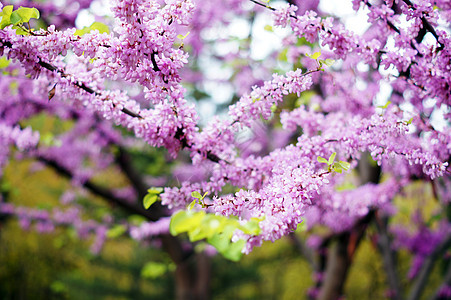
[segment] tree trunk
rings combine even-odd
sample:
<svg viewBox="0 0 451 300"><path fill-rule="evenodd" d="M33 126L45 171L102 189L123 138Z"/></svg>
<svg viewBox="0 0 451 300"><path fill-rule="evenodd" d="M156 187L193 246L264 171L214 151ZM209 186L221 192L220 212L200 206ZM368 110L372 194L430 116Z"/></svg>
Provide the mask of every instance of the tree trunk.
<svg viewBox="0 0 451 300"><path fill-rule="evenodd" d="M177 264L175 273L176 289L176 300L206 300L210 298L209 292L210 272L210 267L209 258L203 253L193 255L192 258Z"/></svg>
<svg viewBox="0 0 451 300"><path fill-rule="evenodd" d="M327 259L327 264L325 278L318 297L319 300L334 300L338 299L342 294L343 288L350 264L350 261L347 250L348 250L348 244L350 235L346 233L339 236L336 242L330 246Z"/></svg>
<svg viewBox="0 0 451 300"><path fill-rule="evenodd" d="M320 286L318 299L323 300L334 300L338 299L342 296L344 286L351 263L358 246L365 233L368 224L371 222L375 215L375 211L370 211L367 215L356 223L353 228L346 232L337 235L331 238L334 242L330 244L330 248L327 255L324 280ZM362 153L358 168L361 185L369 183L379 184L381 171L379 166L372 164L368 153Z"/></svg>
<svg viewBox="0 0 451 300"><path fill-rule="evenodd" d="M177 238L168 234L161 236L164 250L168 253L172 260L176 265L175 276L176 300L206 300L210 298L209 290L210 284L210 262L208 256L204 253L196 253L192 250L183 249L181 241Z"/></svg>

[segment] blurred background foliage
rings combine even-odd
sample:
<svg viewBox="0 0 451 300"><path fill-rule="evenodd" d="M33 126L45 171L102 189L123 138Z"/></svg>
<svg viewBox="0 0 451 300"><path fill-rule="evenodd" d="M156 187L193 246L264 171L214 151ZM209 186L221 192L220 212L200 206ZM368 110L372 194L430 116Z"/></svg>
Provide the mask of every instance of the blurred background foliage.
<svg viewBox="0 0 451 300"><path fill-rule="evenodd" d="M2 218L0 224L0 299L174 299L173 266L166 254L150 243L144 244L122 237L108 240L100 254L95 256L88 250L92 240L79 240L70 228L59 228L50 234L39 234L32 229L22 230L15 218ZM286 237L274 243L268 242L237 263L230 262L219 256L215 256L212 261L211 292L213 299L304 299L313 283L311 266L300 254L290 238ZM47 209L61 205L59 197L69 185L67 179L61 178L52 170L45 168L36 170L32 161L11 161L2 180L2 191L8 194L7 200L20 205ZM359 247L346 284L347 299L385 299L387 287L381 259L375 248L373 239L374 228L370 228L364 240ZM413 184L403 195L394 201L400 213L392 221L400 223L408 223L410 216L421 207L421 212L432 217L438 208L430 188L421 184ZM85 198L77 201L92 206L91 215L86 217L92 218L101 211L110 210L105 202L87 194ZM112 170L96 179L100 182L120 185L123 180ZM400 268L401 278L406 278L411 258L406 252L400 252ZM440 266L436 266L430 281L439 281ZM305 240L306 232L296 232L298 239ZM409 280L404 279L403 285L409 286Z"/></svg>

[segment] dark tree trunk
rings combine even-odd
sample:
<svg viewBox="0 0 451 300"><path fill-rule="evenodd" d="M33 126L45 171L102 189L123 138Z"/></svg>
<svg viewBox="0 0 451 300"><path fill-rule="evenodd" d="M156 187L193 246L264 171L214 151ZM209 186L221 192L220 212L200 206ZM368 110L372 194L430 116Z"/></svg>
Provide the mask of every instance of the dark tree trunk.
<svg viewBox="0 0 451 300"><path fill-rule="evenodd" d="M168 253L171 258L176 265L175 276L176 300L206 300L210 298L210 262L208 256L204 253L196 253L191 250L184 250L179 239L170 235L163 235L161 238L164 250Z"/></svg>
<svg viewBox="0 0 451 300"><path fill-rule="evenodd" d="M328 253L326 270L325 271L325 279L321 288L318 299L323 300L335 300L339 298L342 294L343 288L350 264L350 260L347 252L349 239L350 237L348 233L340 235L337 239L337 241L330 246Z"/></svg>

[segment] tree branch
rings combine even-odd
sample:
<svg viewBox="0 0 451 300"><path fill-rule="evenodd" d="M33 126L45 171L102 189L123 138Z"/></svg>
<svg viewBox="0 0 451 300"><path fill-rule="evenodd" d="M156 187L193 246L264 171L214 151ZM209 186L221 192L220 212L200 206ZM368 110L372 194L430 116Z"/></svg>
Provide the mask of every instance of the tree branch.
<svg viewBox="0 0 451 300"><path fill-rule="evenodd" d="M252 2L258 5L266 8L270 10L275 11L275 8L271 7L270 6L259 2L254 0L249 0ZM297 19L297 17L292 15L290 16Z"/></svg>
<svg viewBox="0 0 451 300"><path fill-rule="evenodd" d="M124 174L128 179L130 183L134 188L138 195L138 199L142 199L147 193L148 186L144 182L142 176L133 168L132 164L132 160L130 156L123 147L119 147L119 153L117 157L116 156L116 161L118 165Z"/></svg>
<svg viewBox="0 0 451 300"><path fill-rule="evenodd" d="M112 204L119 206L127 211L132 214L137 214L142 216L151 221L156 221L163 217L161 211L153 210L146 210L142 206L131 203L125 199L117 197L108 189L95 184L90 180L83 183L83 187L94 194L99 196L105 199ZM37 159L53 169L60 174L68 178L72 178L73 176L72 172L66 168L62 166L55 161L39 156Z"/></svg>
<svg viewBox="0 0 451 300"><path fill-rule="evenodd" d="M310 248L306 247L302 240L293 232L294 233L289 234L288 236L290 239L292 243L301 255L305 258L312 268L312 269L317 271L318 269L318 265L315 261L313 253Z"/></svg>
<svg viewBox="0 0 451 300"><path fill-rule="evenodd" d="M68 76L64 71L59 69L52 65L39 59L39 60L38 64L42 67L48 70L53 72L55 71L59 73L62 77L66 77ZM100 96L102 94L87 86L83 83L77 81L73 83L73 84L83 90L90 94L92 94L96 96ZM125 107L121 109L122 112L132 117L142 119L142 116L141 116L137 113L130 110ZM112 106L115 106L114 102Z"/></svg>
<svg viewBox="0 0 451 300"><path fill-rule="evenodd" d="M412 287L407 300L415 300L419 299L425 287L430 274L437 259L447 250L451 247L451 233L443 240L425 260L417 276L417 278Z"/></svg>
<svg viewBox="0 0 451 300"><path fill-rule="evenodd" d="M423 26L424 29L429 31L435 38L437 42L438 42L440 46L437 50L441 50L445 47L444 46L439 40L438 34L436 32L434 28L427 19L423 16L422 15L421 19ZM409 7L415 10L415 8L411 1L409 0L403 0ZM423 37L424 37L425 33L423 33L420 41L420 43Z"/></svg>
<svg viewBox="0 0 451 300"><path fill-rule="evenodd" d="M321 287L318 299L321 300L335 300L341 298L343 288L350 264L350 258L348 255L347 250L350 234L346 232L338 236L335 243L329 249L327 257L327 264L325 272L325 278Z"/></svg>
<svg viewBox="0 0 451 300"><path fill-rule="evenodd" d="M387 232L387 220L385 217L384 219L376 217L375 225L379 234L378 244L378 248L382 255L384 267L386 271L388 284L390 286L391 296L392 299L399 300L403 298L402 296L403 294L398 274L396 269L397 261L396 256L396 252L392 249L391 244L391 240Z"/></svg>
<svg viewBox="0 0 451 300"><path fill-rule="evenodd" d="M327 257L327 265L326 267L324 283L320 288L319 300L335 300L342 296L343 289L352 260L368 226L369 223L374 219L375 211L371 210L366 216L361 219L348 231L331 237L337 242L331 246Z"/></svg>
<svg viewBox="0 0 451 300"><path fill-rule="evenodd" d="M451 286L451 263L449 263L448 266L443 282L437 289L434 293L430 300L437 300L444 299L442 295L440 295L440 292L445 288Z"/></svg>

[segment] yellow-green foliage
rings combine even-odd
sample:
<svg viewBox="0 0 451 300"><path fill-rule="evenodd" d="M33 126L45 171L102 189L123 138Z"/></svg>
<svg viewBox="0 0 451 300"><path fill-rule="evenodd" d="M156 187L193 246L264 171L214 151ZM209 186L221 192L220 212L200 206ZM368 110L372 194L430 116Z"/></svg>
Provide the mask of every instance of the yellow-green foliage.
<svg viewBox="0 0 451 300"><path fill-rule="evenodd" d="M55 247L54 242L56 234L48 235L41 235L33 231L24 231L18 226L17 222L10 221L1 227L0 236L0 293L3 299L64 299L65 294L63 290L55 290L55 283L58 279L57 275L72 270L76 264L76 258L72 251L74 245L67 244L64 248L59 247Z"/></svg>
<svg viewBox="0 0 451 300"><path fill-rule="evenodd" d="M215 260L213 267L213 274L212 279L214 299L303 299L306 295L308 288L313 285L311 269L309 265L304 258L300 256L288 238L284 238L273 243L269 242L265 242L263 246L256 248L249 256L244 256L239 263L228 262L221 259Z"/></svg>
<svg viewBox="0 0 451 300"><path fill-rule="evenodd" d="M170 265L169 259L160 250L152 251L126 238L107 241L102 253L97 257L91 255L88 250L92 239L80 241L71 229L61 228L50 234L38 234L34 230L24 231L20 228L14 218L9 218L6 223L0 222L0 294L10 297L21 297L25 299L63 299L67 297L71 299L165 299L157 298L168 294L171 273L167 273L157 280L151 281L141 277L142 267L150 260ZM59 177L52 169L44 168L33 171L33 161L11 161L2 180L12 187L7 200L17 205L47 209L61 205L58 200L60 196L69 185L67 179ZM98 183L120 186L125 184L125 179L112 167L94 180ZM90 217L86 214L85 218L99 217L98 212L110 209L104 200L89 196L80 200L96 208Z"/></svg>
<svg viewBox="0 0 451 300"><path fill-rule="evenodd" d="M394 224L398 224L412 228L412 226L420 225L412 222L412 215L416 212L420 212L425 220L429 220L434 214L442 213L440 203L435 199L432 191L432 187L430 183L425 183L421 181L417 181L408 186L404 191L402 195L397 196L394 200L394 204L398 209L398 213L393 217L392 222Z"/></svg>
<svg viewBox="0 0 451 300"><path fill-rule="evenodd" d="M382 259L375 247L370 241L366 239L361 242L356 253L346 281L345 294L347 299L356 299L354 300L366 299L371 300L382 299L386 298L385 291L387 289L385 273L383 267Z"/></svg>

